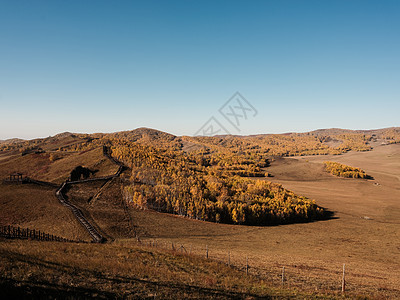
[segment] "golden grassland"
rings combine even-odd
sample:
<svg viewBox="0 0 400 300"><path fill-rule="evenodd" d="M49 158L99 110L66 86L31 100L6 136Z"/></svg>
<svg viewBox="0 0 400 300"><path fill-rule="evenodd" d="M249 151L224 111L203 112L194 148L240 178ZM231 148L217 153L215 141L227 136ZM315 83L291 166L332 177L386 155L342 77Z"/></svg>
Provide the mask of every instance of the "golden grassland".
<svg viewBox="0 0 400 300"><path fill-rule="evenodd" d="M0 240L0 297L38 297L45 298L58 297L81 298L167 299L280 299L329 298L318 293L306 293L278 288L273 288L269 282L230 267L225 264L191 255L184 255L170 251L138 245L134 242L118 242L111 244L85 244L6 240Z"/></svg>

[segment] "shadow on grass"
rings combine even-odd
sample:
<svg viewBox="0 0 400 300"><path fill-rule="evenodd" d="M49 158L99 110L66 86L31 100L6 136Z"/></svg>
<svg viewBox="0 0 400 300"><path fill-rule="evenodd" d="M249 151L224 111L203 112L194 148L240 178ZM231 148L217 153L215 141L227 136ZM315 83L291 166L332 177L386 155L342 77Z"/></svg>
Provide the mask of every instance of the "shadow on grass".
<svg viewBox="0 0 400 300"><path fill-rule="evenodd" d="M56 284L52 284L48 282L26 282L9 279L0 279L0 298L3 299L71 299L106 299L117 298L114 293L105 292L87 288L69 286Z"/></svg>
<svg viewBox="0 0 400 300"><path fill-rule="evenodd" d="M277 220L273 220L270 222L262 224L257 223L251 224L253 223L248 223L238 224L234 226L245 226L254 227L252 226L261 227L269 227L282 226L294 224L298 224L311 223L323 221L327 221L337 219L340 217L335 216L335 212L329 210L322 207L319 207L322 209L322 213L318 214L318 215L307 218L297 217L296 216L287 218L288 219Z"/></svg>
<svg viewBox="0 0 400 300"><path fill-rule="evenodd" d="M325 209L324 208L324 212L323 215L319 218L314 221L324 221L336 219L338 219L340 218L334 215L336 214L332 211Z"/></svg>
<svg viewBox="0 0 400 300"><path fill-rule="evenodd" d="M323 209L323 213L322 214L309 219L299 219L289 220L286 222L284 222L276 224L270 224L265 226L283 226L293 224L316 223L314 222L327 221L332 220L339 219L339 217L335 216L335 212L329 210L321 207Z"/></svg>
<svg viewBox="0 0 400 300"><path fill-rule="evenodd" d="M30 266L41 267L55 270L64 274L66 273L79 279L81 283L80 286L54 283L42 279L38 279L27 281L20 281L13 279L0 278L0 299L112 299L152 299L156 298L167 299L278 299L279 297L273 297L266 295L260 296L255 294L230 290L221 288L204 287L177 282L163 282L132 277L116 275L107 275L101 272L91 270L48 261L9 251L0 251L1 256L6 257L12 262L22 262L28 265L26 271L28 271ZM103 291L101 286L111 287L118 292ZM95 276L96 282L91 281L89 283L84 280ZM88 283L93 287L87 287Z"/></svg>

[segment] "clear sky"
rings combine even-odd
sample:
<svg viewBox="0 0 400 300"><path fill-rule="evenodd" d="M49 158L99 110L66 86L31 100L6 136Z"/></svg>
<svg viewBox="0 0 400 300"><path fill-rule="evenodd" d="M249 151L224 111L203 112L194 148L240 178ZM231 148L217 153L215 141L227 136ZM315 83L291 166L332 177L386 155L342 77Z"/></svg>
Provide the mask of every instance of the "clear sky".
<svg viewBox="0 0 400 300"><path fill-rule="evenodd" d="M28 1L0 0L0 139L15 137L28 138L49 136L63 131L80 132L110 132L145 127L153 128L180 135L193 135L212 115L232 134L277 133L335 127L355 129L365 129L399 126L400 102L400 1L337 0L327 1L188 1ZM238 90L257 111L257 115L241 121L239 133L217 110Z"/></svg>

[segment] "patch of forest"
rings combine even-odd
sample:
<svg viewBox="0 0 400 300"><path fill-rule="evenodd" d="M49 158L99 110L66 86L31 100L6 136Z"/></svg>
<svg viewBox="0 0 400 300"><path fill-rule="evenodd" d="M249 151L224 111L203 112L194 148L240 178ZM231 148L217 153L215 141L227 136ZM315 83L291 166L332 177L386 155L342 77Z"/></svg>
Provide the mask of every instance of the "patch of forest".
<svg viewBox="0 0 400 300"><path fill-rule="evenodd" d="M327 162L324 162L326 171L333 175L340 177L349 178L357 178L368 179L372 178L372 177L368 175L361 169L356 167L352 167L347 165L336 162L329 161L325 161Z"/></svg>
<svg viewBox="0 0 400 300"><path fill-rule="evenodd" d="M112 145L112 152L115 157L131 167L131 184L124 187L124 194L127 202L141 209L153 209L158 211L206 221L236 224L257 225L273 225L297 222L311 221L325 217L325 211L312 200L305 197L299 196L277 184L262 180L256 180L237 175L232 175L232 168L241 169L257 170L268 163L262 159L255 159L248 154L235 155L229 152L207 153L184 153L166 149L162 150L125 141L115 139L110 141Z"/></svg>

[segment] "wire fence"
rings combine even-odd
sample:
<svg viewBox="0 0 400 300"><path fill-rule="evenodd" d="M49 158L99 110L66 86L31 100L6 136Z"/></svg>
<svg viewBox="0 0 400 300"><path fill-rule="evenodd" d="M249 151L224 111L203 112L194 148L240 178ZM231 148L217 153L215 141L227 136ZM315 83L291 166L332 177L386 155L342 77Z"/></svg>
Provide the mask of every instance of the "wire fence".
<svg viewBox="0 0 400 300"><path fill-rule="evenodd" d="M202 246L186 245L179 243L154 239L143 239L137 238L137 242L143 246L162 249L171 251L177 255L194 256L201 257L222 263L242 272L247 275L252 275L268 283L272 286L297 290L327 293L338 295L347 295L348 293L359 296L372 294L390 298L394 295L400 295L400 290L395 287L391 287L385 283L380 284L372 280L377 278L375 274L366 274L354 268L351 269L346 265L340 262L323 265L308 265L299 263L295 264L291 263L285 264L264 260L262 258L248 255L245 253L218 249L214 249L207 245Z"/></svg>

